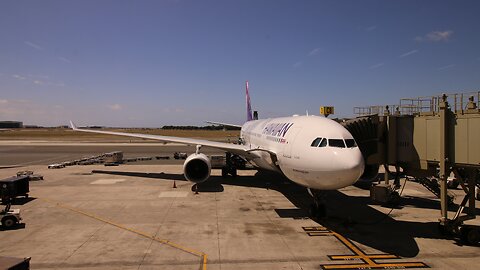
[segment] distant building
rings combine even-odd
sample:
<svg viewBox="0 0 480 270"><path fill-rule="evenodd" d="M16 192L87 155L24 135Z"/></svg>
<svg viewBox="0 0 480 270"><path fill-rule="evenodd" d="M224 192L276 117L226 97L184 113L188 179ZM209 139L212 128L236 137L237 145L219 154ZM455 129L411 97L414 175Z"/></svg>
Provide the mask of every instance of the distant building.
<svg viewBox="0 0 480 270"><path fill-rule="evenodd" d="M0 128L23 128L23 122L15 121L0 121Z"/></svg>

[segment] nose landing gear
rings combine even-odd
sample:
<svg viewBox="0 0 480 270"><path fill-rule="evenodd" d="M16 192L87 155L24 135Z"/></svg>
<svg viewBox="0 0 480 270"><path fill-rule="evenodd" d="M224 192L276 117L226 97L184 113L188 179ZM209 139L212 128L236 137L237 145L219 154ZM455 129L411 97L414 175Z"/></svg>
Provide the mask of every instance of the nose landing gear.
<svg viewBox="0 0 480 270"><path fill-rule="evenodd" d="M313 204L311 204L310 209L310 216L314 218L325 218L327 214L327 211L325 202L324 198L324 194L322 191L318 190L308 189L309 194L313 197Z"/></svg>

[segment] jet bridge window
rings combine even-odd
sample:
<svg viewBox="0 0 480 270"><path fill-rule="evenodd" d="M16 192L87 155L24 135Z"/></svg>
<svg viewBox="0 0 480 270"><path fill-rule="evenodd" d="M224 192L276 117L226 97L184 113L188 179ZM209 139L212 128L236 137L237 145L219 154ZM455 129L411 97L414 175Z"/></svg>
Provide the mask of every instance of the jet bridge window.
<svg viewBox="0 0 480 270"><path fill-rule="evenodd" d="M343 139L329 139L328 142L329 142L329 146L333 147L344 148L345 148L345 144Z"/></svg>
<svg viewBox="0 0 480 270"><path fill-rule="evenodd" d="M345 139L345 143L347 148L352 148L357 147L357 145L354 139Z"/></svg>
<svg viewBox="0 0 480 270"><path fill-rule="evenodd" d="M325 138L317 138L312 142L311 146L314 147L323 147L327 146L327 139Z"/></svg>

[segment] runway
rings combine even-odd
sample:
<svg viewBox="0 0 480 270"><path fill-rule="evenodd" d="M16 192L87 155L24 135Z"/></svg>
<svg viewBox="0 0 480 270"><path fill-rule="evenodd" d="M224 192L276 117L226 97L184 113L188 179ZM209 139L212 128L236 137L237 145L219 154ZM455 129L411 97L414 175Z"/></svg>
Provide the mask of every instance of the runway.
<svg viewBox="0 0 480 270"><path fill-rule="evenodd" d="M0 167L20 166L29 165L45 165L67 161L114 151L124 151L124 158L160 156L170 156L170 160L162 161L161 164L183 164L182 160L173 160L173 152L185 152L190 154L195 152L195 146L176 145L157 143L89 143L67 142L58 142L56 143L32 141L34 142L0 142ZM203 148L201 151L209 155L224 154L214 149ZM154 160L152 161L139 161L131 164L159 164L159 161Z"/></svg>
<svg viewBox="0 0 480 270"><path fill-rule="evenodd" d="M480 247L463 246L455 239L446 239L437 232L439 201L418 183L408 182L404 190L401 205L387 216L391 208L374 204L369 200L369 191L354 186L326 193L328 218L324 220L310 219L307 209L312 200L306 190L278 175L258 172L252 170L240 171L238 178L222 178L219 170L212 170L212 179L199 186L199 194L193 193L191 184L183 179L181 161L154 160L111 167L100 165L73 166L61 169L47 169L47 164L109 151L124 151L126 156L170 155L176 151L193 152L195 147L155 145L1 145L1 166L31 162L20 168L7 168L0 170L0 178L10 177L20 170L31 170L44 176L46 180L30 182L30 199L18 199L14 207L22 210L24 225L12 230L0 231L0 252L1 256L31 257L32 269L290 269L396 269L429 267L436 269L477 269Z"/></svg>

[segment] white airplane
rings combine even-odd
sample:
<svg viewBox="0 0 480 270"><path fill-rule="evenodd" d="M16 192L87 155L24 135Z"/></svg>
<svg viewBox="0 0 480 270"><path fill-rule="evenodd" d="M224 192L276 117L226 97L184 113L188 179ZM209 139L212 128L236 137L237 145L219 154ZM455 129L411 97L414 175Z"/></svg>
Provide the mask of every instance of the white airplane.
<svg viewBox="0 0 480 270"><path fill-rule="evenodd" d="M322 116L297 116L257 120L253 119L247 80L246 85L247 122L242 126L211 122L227 126L240 127L241 131L240 144L234 144L189 138L105 131L85 129L78 129L71 120L70 122L72 129L77 131L125 136L192 145L196 145L196 152L188 157L183 166L184 175L186 179L196 184L206 181L210 177L211 169L211 161L205 154L201 153L201 146L215 148L241 156L258 168L282 173L290 180L307 188L314 199L312 214L317 215L324 215L325 209L318 191L339 189L351 185L356 182L363 173L365 167L363 157L351 133L337 122ZM236 170L232 173L236 175Z"/></svg>

